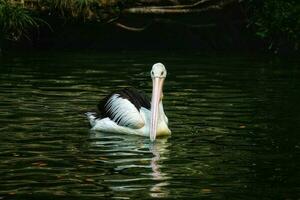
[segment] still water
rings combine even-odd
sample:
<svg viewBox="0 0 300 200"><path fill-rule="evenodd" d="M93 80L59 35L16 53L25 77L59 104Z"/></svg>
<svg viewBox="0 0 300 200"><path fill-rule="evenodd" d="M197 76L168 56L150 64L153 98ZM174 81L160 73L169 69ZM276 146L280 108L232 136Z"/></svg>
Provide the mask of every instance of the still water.
<svg viewBox="0 0 300 200"><path fill-rule="evenodd" d="M300 199L300 188L299 160L300 150L300 76L299 61L250 56L222 55L209 55L161 52L85 53L67 53L32 53L28 55L7 56L1 58L0 67L0 199L147 199L151 198L180 199ZM169 70L164 89L164 105L172 135L152 143L146 138L136 136L91 132L83 113L94 108L98 101L113 90L132 86L151 94L151 83L149 72L153 63L158 61L163 62Z"/></svg>

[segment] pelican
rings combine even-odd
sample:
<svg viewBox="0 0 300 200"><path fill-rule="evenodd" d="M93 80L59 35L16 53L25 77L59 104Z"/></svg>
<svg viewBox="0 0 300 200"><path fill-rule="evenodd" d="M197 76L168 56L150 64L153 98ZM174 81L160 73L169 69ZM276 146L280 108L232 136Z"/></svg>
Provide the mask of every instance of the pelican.
<svg viewBox="0 0 300 200"><path fill-rule="evenodd" d="M96 112L87 112L86 114L92 130L114 133L121 133L138 135L150 137L151 142L155 140L157 136L170 135L171 131L168 127L168 119L164 112L162 100L163 98L163 86L167 73L165 66L161 63L154 64L150 73L152 80L152 98L150 102L146 96L133 88L126 88L122 90L114 92L105 98L98 104L98 108Z"/></svg>

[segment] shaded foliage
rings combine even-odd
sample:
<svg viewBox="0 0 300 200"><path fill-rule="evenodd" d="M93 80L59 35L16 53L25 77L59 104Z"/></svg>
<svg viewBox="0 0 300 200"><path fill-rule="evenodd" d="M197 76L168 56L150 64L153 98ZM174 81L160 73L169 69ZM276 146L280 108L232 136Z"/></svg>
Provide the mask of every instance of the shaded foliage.
<svg viewBox="0 0 300 200"><path fill-rule="evenodd" d="M148 1L142 0L137 1L129 0L42 0L38 2L39 17L47 15L47 20L58 17L68 21L100 23L110 23L115 25L128 31L143 31L149 27L148 25L137 28L123 25L123 18L140 20L143 15L152 23L159 22L166 22L173 26L180 25L180 19L185 15L191 22L199 22L203 24L191 25L195 28L201 28L201 32L212 31L212 29L202 29L211 24L216 25L223 22L211 22L211 15L217 15L214 11L221 10L225 7L243 7L239 5L245 5L247 15L245 19L237 14L241 19L237 19L241 21L246 19L248 23L241 23L240 27L247 25L254 34L271 50L276 53L281 49L299 49L299 31L300 23L299 4L297 0L250 0L246 1L240 0L191 0L187 1L175 0L152 0ZM23 36L28 38L29 33L32 28L38 29L40 22L47 23L33 15L33 9L31 9L13 4L6 0L0 0L0 29L1 38L12 40L18 40ZM214 10L209 14L205 12ZM220 34L230 34L228 33L217 33ZM174 21L179 23L173 23Z"/></svg>
<svg viewBox="0 0 300 200"><path fill-rule="evenodd" d="M297 50L299 49L300 34L300 10L299 1L293 0L252 0L247 3L248 7L248 11L249 19L248 26L252 28L257 36L265 41L268 48L276 53L279 49L286 48Z"/></svg>
<svg viewBox="0 0 300 200"><path fill-rule="evenodd" d="M3 39L14 40L14 41L18 40L23 36L27 37L28 39L28 31L32 28L38 28L38 21L40 21L41 20L34 17L33 17L31 12L30 12L26 9L20 6L16 5L14 5L5 0L0 0L0 30L1 38Z"/></svg>
<svg viewBox="0 0 300 200"><path fill-rule="evenodd" d="M57 12L66 18L72 18L92 19L95 15L100 6L100 2L96 0L53 0L51 1L45 1L42 3L48 6L49 6L52 11L56 11Z"/></svg>
<svg viewBox="0 0 300 200"><path fill-rule="evenodd" d="M120 9L127 5L131 5L131 0L126 1L122 0L45 0L40 2L42 5L50 9L51 12L63 17L64 19L69 20L80 20L87 21L106 22L110 20L111 18L115 18L120 13Z"/></svg>

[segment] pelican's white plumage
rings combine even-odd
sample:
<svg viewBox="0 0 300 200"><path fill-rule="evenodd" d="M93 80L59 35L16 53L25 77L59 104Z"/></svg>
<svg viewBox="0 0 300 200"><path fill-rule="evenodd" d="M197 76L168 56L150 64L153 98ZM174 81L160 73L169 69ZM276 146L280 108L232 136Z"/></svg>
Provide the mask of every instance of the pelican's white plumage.
<svg viewBox="0 0 300 200"><path fill-rule="evenodd" d="M108 108L108 112L114 113L116 114L112 117L112 121L118 121L118 125L120 126L124 126L129 128L136 129L143 127L145 125L145 121L143 119L141 114L133 104L127 99L122 98L119 94L114 94L109 99L106 104L106 105L109 109Z"/></svg>
<svg viewBox="0 0 300 200"><path fill-rule="evenodd" d="M146 96L134 89L129 89L127 88L113 93L102 100L98 107L98 112L90 112L86 113L91 126L93 130L116 133L121 133L132 134L150 137L151 141L155 140L156 136L167 135L172 134L168 126L168 119L164 112L162 101L163 95L162 91L163 83L167 73L164 64L158 63L152 66L151 75L153 84L152 99L150 103Z"/></svg>

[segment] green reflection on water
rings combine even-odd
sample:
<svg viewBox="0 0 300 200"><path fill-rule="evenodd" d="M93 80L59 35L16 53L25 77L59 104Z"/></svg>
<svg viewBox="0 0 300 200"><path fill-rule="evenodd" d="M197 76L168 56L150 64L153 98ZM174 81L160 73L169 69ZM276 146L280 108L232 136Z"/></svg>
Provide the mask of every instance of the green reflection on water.
<svg viewBox="0 0 300 200"><path fill-rule="evenodd" d="M91 199L98 198L192 198L207 197L219 199L252 199L297 198L299 175L297 168L299 161L299 129L300 109L299 103L300 76L297 61L271 62L267 59L239 56L189 55L181 53L152 52L124 53L118 54L84 54L70 53L56 54L44 53L3 58L1 62L0 87L0 143L0 197L5 199L12 198L26 199L39 198ZM168 74L164 91L164 105L172 131L172 136L158 140L153 144L146 138L124 135L108 134L90 131L83 113L89 109L93 109L98 101L113 90L125 87L132 86L150 93L151 85L149 70L152 64L160 60L167 66Z"/></svg>

